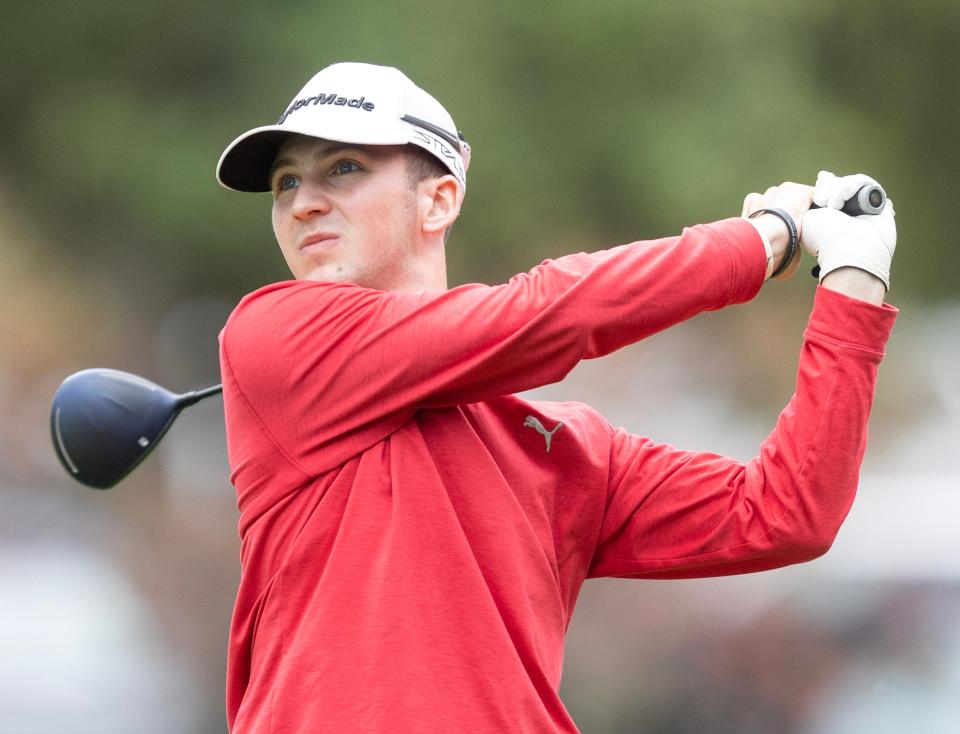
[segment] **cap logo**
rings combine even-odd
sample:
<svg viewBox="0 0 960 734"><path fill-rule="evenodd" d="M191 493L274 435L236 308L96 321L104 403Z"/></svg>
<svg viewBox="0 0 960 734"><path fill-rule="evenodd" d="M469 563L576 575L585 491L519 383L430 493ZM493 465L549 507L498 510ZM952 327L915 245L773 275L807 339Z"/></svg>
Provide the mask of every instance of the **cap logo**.
<svg viewBox="0 0 960 734"><path fill-rule="evenodd" d="M369 101L365 101L365 97L348 99L335 93L327 94L320 94L295 100L285 112L278 119L277 124L283 124L286 119L294 112L310 104L325 104L337 106L343 106L371 111L375 108L375 104Z"/></svg>
<svg viewBox="0 0 960 734"><path fill-rule="evenodd" d="M449 164L455 172L458 178L465 181L465 173L461 159L444 141L430 133L419 129L414 129L414 135L420 142L424 144L423 147L433 151L435 155L450 162Z"/></svg>

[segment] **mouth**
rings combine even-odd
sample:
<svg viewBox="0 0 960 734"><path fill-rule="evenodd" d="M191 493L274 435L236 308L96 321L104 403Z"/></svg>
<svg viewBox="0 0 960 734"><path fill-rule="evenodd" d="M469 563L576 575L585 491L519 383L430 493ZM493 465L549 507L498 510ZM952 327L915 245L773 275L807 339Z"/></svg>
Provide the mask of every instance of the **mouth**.
<svg viewBox="0 0 960 734"><path fill-rule="evenodd" d="M321 232L308 235L300 241L297 248L299 252L307 253L328 248L336 244L339 240L339 236L333 233Z"/></svg>

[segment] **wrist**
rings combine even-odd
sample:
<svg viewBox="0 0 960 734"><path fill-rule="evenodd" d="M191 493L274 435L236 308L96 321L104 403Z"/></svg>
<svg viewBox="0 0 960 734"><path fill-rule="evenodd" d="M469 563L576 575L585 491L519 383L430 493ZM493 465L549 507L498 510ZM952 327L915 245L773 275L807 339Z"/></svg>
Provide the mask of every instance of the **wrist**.
<svg viewBox="0 0 960 734"><path fill-rule="evenodd" d="M832 271L825 276L820 283L822 287L842 293L847 296L879 305L883 303L886 292L885 284L881 279L865 270L852 266L845 266Z"/></svg>
<svg viewBox="0 0 960 734"><path fill-rule="evenodd" d="M774 269L780 266L789 247L789 233L784 222L774 215L767 213L751 218L751 220L766 238L770 246Z"/></svg>
<svg viewBox="0 0 960 734"><path fill-rule="evenodd" d="M769 245L772 262L768 267L767 278L785 279L792 276L799 265L799 235L795 221L787 212L779 209L774 210L765 209L754 212L749 218L756 226L761 235Z"/></svg>

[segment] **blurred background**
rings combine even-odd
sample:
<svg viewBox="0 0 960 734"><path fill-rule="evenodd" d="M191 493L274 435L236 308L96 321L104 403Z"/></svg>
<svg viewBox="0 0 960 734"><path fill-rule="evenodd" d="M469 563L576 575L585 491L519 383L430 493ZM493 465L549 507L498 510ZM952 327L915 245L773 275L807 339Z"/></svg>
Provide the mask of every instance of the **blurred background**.
<svg viewBox="0 0 960 734"><path fill-rule="evenodd" d="M568 638L562 695L583 732L844 734L960 731L960 386L960 292L955 213L960 187L960 12L948 0L775 3L757 1L428 4L405 2L110 2L4 3L0 9L0 688L0 732L224 732L225 645L239 570L238 516L228 478L221 400L191 407L144 465L113 491L97 492L71 483L51 451L48 412L52 394L66 374L95 365L134 371L179 392L219 382L216 335L239 298L261 285L289 277L270 230L270 196L229 193L215 184L214 165L227 142L254 125L272 123L312 73L337 60L395 64L444 103L473 147L469 197L448 244L450 283L501 282L549 257L678 233L684 226L739 214L744 194L787 180L813 183L819 169L872 174L895 200L900 234L889 301L902 310L881 373L858 499L830 554L809 564L753 576L686 582L590 581L583 590ZM663 442L750 459L791 394L801 335L814 291L808 263L793 281L769 284L751 304L704 316L601 360L581 364L564 382L532 392L530 397L588 401L616 424Z"/></svg>

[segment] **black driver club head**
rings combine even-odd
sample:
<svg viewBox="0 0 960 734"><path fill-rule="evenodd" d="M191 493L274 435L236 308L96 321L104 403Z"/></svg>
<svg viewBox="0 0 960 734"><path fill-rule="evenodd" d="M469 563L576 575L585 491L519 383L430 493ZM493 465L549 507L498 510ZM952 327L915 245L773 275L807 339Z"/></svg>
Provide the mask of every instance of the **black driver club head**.
<svg viewBox="0 0 960 734"><path fill-rule="evenodd" d="M96 368L80 371L66 378L54 395L51 410L51 429L54 448L61 463L73 478L89 487L104 489L112 487L133 470L155 447L183 408L220 391L220 386L179 396L137 375L112 369Z"/></svg>

